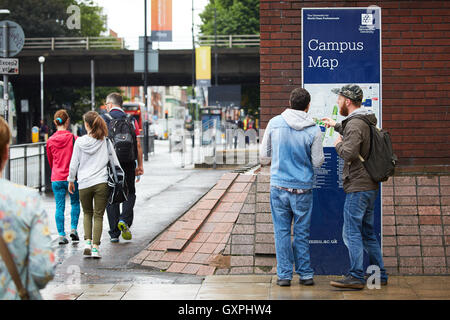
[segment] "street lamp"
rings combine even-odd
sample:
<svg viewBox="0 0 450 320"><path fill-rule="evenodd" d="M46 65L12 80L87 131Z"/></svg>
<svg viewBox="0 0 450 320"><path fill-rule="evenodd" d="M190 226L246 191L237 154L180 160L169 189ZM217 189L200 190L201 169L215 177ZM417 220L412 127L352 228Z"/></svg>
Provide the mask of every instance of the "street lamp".
<svg viewBox="0 0 450 320"><path fill-rule="evenodd" d="M40 64L40 81L41 89L40 87L41 106L41 120L44 121L44 88L43 84L44 78L43 72L44 72L43 66L45 61L45 57L44 56L40 56L38 59L38 60Z"/></svg>
<svg viewBox="0 0 450 320"><path fill-rule="evenodd" d="M0 14L10 14L10 11L7 9L0 9Z"/></svg>

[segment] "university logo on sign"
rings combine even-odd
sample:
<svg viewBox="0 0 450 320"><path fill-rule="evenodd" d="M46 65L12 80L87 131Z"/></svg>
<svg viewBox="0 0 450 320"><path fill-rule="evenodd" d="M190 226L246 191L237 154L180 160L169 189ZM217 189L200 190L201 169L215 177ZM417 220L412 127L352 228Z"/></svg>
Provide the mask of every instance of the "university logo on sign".
<svg viewBox="0 0 450 320"><path fill-rule="evenodd" d="M361 24L364 25L373 25L373 14L361 14Z"/></svg>

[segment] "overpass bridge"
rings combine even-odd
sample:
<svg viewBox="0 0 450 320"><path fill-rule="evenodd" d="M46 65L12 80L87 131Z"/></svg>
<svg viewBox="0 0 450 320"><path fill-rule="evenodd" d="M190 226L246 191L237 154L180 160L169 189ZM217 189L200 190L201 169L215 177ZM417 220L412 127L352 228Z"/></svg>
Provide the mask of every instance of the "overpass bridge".
<svg viewBox="0 0 450 320"><path fill-rule="evenodd" d="M24 49L14 58L19 58L19 75L9 77L14 86L17 114L18 139L19 143L30 142L29 134L31 126L38 124L40 112L40 65L37 58L42 55L46 57L44 68L44 88L55 87L91 87L91 60L95 60L95 86L143 86L143 73L134 73L134 51L127 49L123 40L109 37L99 37L97 38L44 38L26 39ZM259 36L218 36L217 42L218 64L218 79L220 85L231 84L238 84L252 86L259 86ZM192 84L192 50L159 50L159 73L149 73L148 86L169 86L173 85L188 86ZM214 46L216 40L209 35L198 39L197 44ZM29 112L21 112L20 102L22 99L29 101ZM48 111L52 103L46 95L44 113ZM212 79L214 79L214 60L212 56Z"/></svg>
<svg viewBox="0 0 450 320"><path fill-rule="evenodd" d="M11 81L17 86L33 87L39 84L39 78L40 66L37 58L41 55L45 57L44 74L46 85L71 86L90 86L91 80L90 60L95 60L95 86L138 86L143 84L143 73L134 73L134 51L125 49L123 40L112 38L116 42L106 41L111 38L39 38L37 39L26 39L24 50L15 57L20 60L19 75L11 77ZM259 84L259 38L242 38L234 39L230 36L220 36L218 43L218 76L219 84ZM192 85L192 50L159 50L159 72L149 74L149 86L170 85ZM214 41L210 37L204 39L201 45L214 45ZM214 79L214 57L212 57L212 79Z"/></svg>

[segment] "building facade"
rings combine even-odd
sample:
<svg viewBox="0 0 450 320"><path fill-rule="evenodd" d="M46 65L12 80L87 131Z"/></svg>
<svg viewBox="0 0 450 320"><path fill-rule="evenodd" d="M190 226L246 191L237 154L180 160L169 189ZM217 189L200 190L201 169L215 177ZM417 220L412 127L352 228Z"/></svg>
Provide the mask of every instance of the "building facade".
<svg viewBox="0 0 450 320"><path fill-rule="evenodd" d="M260 97L261 103L260 114L261 128L265 128L269 120L283 111L288 105L289 95L292 89L301 86L301 42L301 9L321 7L367 7L373 5L381 7L382 23L382 126L391 133L395 152L399 158L399 167L395 176L383 184L382 204L383 208L383 253L386 266L391 274L450 274L450 95L450 40L448 36L450 29L450 2L446 1L306 1L294 0L288 1L260 0ZM268 197L258 196L256 200L256 208L268 207L261 199ZM257 180L267 184L267 179L262 177ZM265 185L260 190L269 190Z"/></svg>

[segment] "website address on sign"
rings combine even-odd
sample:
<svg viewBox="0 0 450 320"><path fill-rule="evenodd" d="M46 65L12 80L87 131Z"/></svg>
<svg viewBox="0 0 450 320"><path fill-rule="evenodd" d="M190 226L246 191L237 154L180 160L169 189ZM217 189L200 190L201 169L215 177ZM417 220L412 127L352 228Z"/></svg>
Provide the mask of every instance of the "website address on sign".
<svg viewBox="0 0 450 320"><path fill-rule="evenodd" d="M337 239L333 239L331 240L309 240L309 243L312 244L336 244L338 243Z"/></svg>

